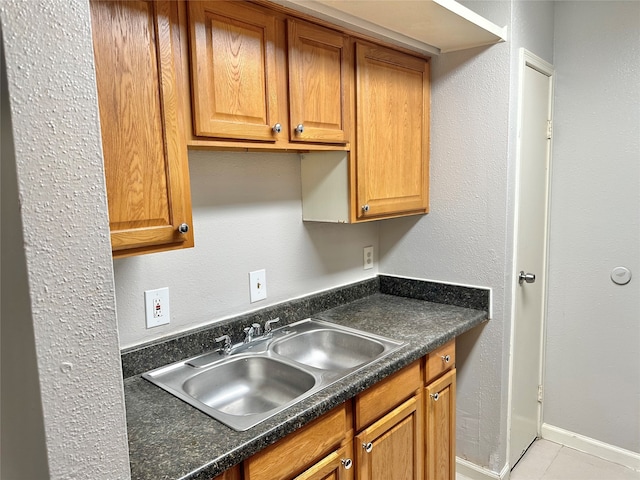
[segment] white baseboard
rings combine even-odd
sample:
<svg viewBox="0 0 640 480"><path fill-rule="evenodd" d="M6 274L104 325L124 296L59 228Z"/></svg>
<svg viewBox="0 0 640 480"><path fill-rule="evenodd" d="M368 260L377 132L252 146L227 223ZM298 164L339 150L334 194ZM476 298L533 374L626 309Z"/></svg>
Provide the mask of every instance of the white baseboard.
<svg viewBox="0 0 640 480"><path fill-rule="evenodd" d="M640 471L640 454L581 435L558 427L543 423L541 429L541 436L545 439L589 454L627 467L635 470Z"/></svg>
<svg viewBox="0 0 640 480"><path fill-rule="evenodd" d="M500 473L495 472L458 457L456 457L456 472L472 480L508 480L509 476L509 469L506 464Z"/></svg>

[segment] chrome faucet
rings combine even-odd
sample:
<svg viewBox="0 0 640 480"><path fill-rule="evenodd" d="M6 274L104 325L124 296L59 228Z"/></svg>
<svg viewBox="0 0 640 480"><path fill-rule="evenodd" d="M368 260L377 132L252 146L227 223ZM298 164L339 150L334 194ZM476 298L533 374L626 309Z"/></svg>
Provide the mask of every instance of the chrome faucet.
<svg viewBox="0 0 640 480"><path fill-rule="evenodd" d="M245 338L243 339L243 343L246 344L253 342L254 340L258 340L262 338L269 338L273 329L272 326L275 323L280 321L279 317L265 322L264 331L262 327L259 323L254 323L250 326L243 329L245 334Z"/></svg>
<svg viewBox="0 0 640 480"><path fill-rule="evenodd" d="M225 355L229 355L230 354L232 345L230 336L228 335L223 335L214 339L217 342L223 342L224 340L224 344L221 349L221 353Z"/></svg>
<svg viewBox="0 0 640 480"><path fill-rule="evenodd" d="M243 343L248 344L246 343L250 343L253 339L253 337L255 330L253 326L249 327L244 327L245 337Z"/></svg>
<svg viewBox="0 0 640 480"><path fill-rule="evenodd" d="M276 323L280 321L279 317L274 319L268 320L265 322L264 333L266 335L272 332L272 324Z"/></svg>

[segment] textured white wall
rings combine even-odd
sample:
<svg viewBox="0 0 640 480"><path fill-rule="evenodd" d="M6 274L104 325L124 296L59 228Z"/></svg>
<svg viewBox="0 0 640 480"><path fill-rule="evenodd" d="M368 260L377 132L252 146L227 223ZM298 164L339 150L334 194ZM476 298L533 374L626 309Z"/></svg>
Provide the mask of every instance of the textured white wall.
<svg viewBox="0 0 640 480"><path fill-rule="evenodd" d="M63 2L5 0L0 7L15 150L15 168L20 206L26 268L31 315L19 320L32 322L50 478L128 479L129 471L122 379L114 305L115 297L110 250L88 4L86 0ZM35 349L26 345L25 356ZM24 462L32 461L25 452ZM3 156L2 162L14 160Z"/></svg>
<svg viewBox="0 0 640 480"><path fill-rule="evenodd" d="M640 5L637 1L619 2L567 2L556 2L555 34L556 94L553 150L549 288L544 417L546 423L633 451L640 452L640 218ZM621 265L629 267L635 276L627 286L616 286L610 279L611 268Z"/></svg>
<svg viewBox="0 0 640 480"><path fill-rule="evenodd" d="M2 223L0 244L2 264L0 284L1 290L0 311L0 426L0 479L29 478L47 479L48 475L48 466L35 346L34 331L32 322L22 224L18 192L12 128L3 52L3 47L1 52L0 103L1 118L0 122L1 172L0 202Z"/></svg>
<svg viewBox="0 0 640 480"><path fill-rule="evenodd" d="M391 220L382 225L380 239L380 272L459 283L492 287L493 317L488 324L459 338L457 343L458 387L457 410L457 455L494 471L500 471L506 458L506 375L507 355L505 325L506 321L504 290L506 264L505 247L507 240L506 219L507 191L510 48L508 42L487 48L446 54L433 59L432 70L431 140L431 213L425 217ZM499 25L509 25L511 9L508 2L483 2L483 14Z"/></svg>
<svg viewBox="0 0 640 480"><path fill-rule="evenodd" d="M458 385L457 426L457 455L498 474L506 464L508 361L510 330L514 187L515 124L517 115L518 49L524 47L551 62L553 55L553 2L487 2L467 1L462 3L499 25L509 25L510 42L483 49L444 55L433 59L432 75L431 158L431 214L421 219L400 219L387 222L381 226L381 272L460 283L492 287L493 317L488 324L459 338L457 344Z"/></svg>
<svg viewBox="0 0 640 480"><path fill-rule="evenodd" d="M128 347L310 293L376 276L377 268L363 271L363 247L373 245L377 251L379 222L355 225L302 222L300 159L298 154L190 151L189 155L196 248L114 260L119 330L122 347ZM166 286L170 289L171 324L146 330L143 291ZM268 298L262 302L250 303L248 272L266 268Z"/></svg>

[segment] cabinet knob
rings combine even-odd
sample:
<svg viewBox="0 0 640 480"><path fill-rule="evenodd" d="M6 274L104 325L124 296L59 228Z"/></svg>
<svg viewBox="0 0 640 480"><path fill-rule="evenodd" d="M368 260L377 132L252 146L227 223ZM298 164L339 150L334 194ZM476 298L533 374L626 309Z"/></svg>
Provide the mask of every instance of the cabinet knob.
<svg viewBox="0 0 640 480"><path fill-rule="evenodd" d="M277 134L281 133L282 129L282 127L280 123L277 123L272 127L272 131Z"/></svg>
<svg viewBox="0 0 640 480"><path fill-rule="evenodd" d="M184 234L188 233L189 229L189 225L185 223L183 223L178 226L177 231L182 234Z"/></svg>
<svg viewBox="0 0 640 480"><path fill-rule="evenodd" d="M304 125L302 124L298 124L296 128L295 127L295 132L298 134L302 134L304 131Z"/></svg>
<svg viewBox="0 0 640 480"><path fill-rule="evenodd" d="M439 397L439 393L437 391L435 394L431 394L430 396L434 401L438 401Z"/></svg>
<svg viewBox="0 0 640 480"><path fill-rule="evenodd" d="M345 459L341 459L341 463L347 471L348 470L352 467L352 460L349 458Z"/></svg>
<svg viewBox="0 0 640 480"><path fill-rule="evenodd" d="M368 212L370 208L368 204L366 204L361 207L362 212L366 213L367 212Z"/></svg>
<svg viewBox="0 0 640 480"><path fill-rule="evenodd" d="M442 359L445 363L449 363L450 361L450 355L444 355L443 357L442 355Z"/></svg>
<svg viewBox="0 0 640 480"><path fill-rule="evenodd" d="M362 446L364 450L368 453L370 453L371 452L373 448L373 444L370 442L366 443L363 443Z"/></svg>

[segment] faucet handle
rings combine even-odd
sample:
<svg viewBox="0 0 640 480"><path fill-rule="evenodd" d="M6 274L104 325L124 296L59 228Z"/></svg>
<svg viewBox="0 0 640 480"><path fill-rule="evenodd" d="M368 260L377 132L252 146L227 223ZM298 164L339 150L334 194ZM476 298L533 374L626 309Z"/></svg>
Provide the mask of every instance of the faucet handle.
<svg viewBox="0 0 640 480"><path fill-rule="evenodd" d="M280 321L279 317L274 319L268 320L265 322L264 333L267 334L271 332L272 330L272 324L276 323Z"/></svg>
<svg viewBox="0 0 640 480"><path fill-rule="evenodd" d="M254 323L253 322L252 327L254 330L254 335L256 336L260 336L262 333L262 328L260 324L258 323Z"/></svg>
<svg viewBox="0 0 640 480"><path fill-rule="evenodd" d="M254 332L255 331L253 326L249 327L246 327L243 329L245 333L245 336L244 343L248 343L252 341Z"/></svg>
<svg viewBox="0 0 640 480"><path fill-rule="evenodd" d="M222 349L225 354L229 353L231 349L231 339L229 335L222 335L222 336L215 338L215 342L224 342Z"/></svg>

